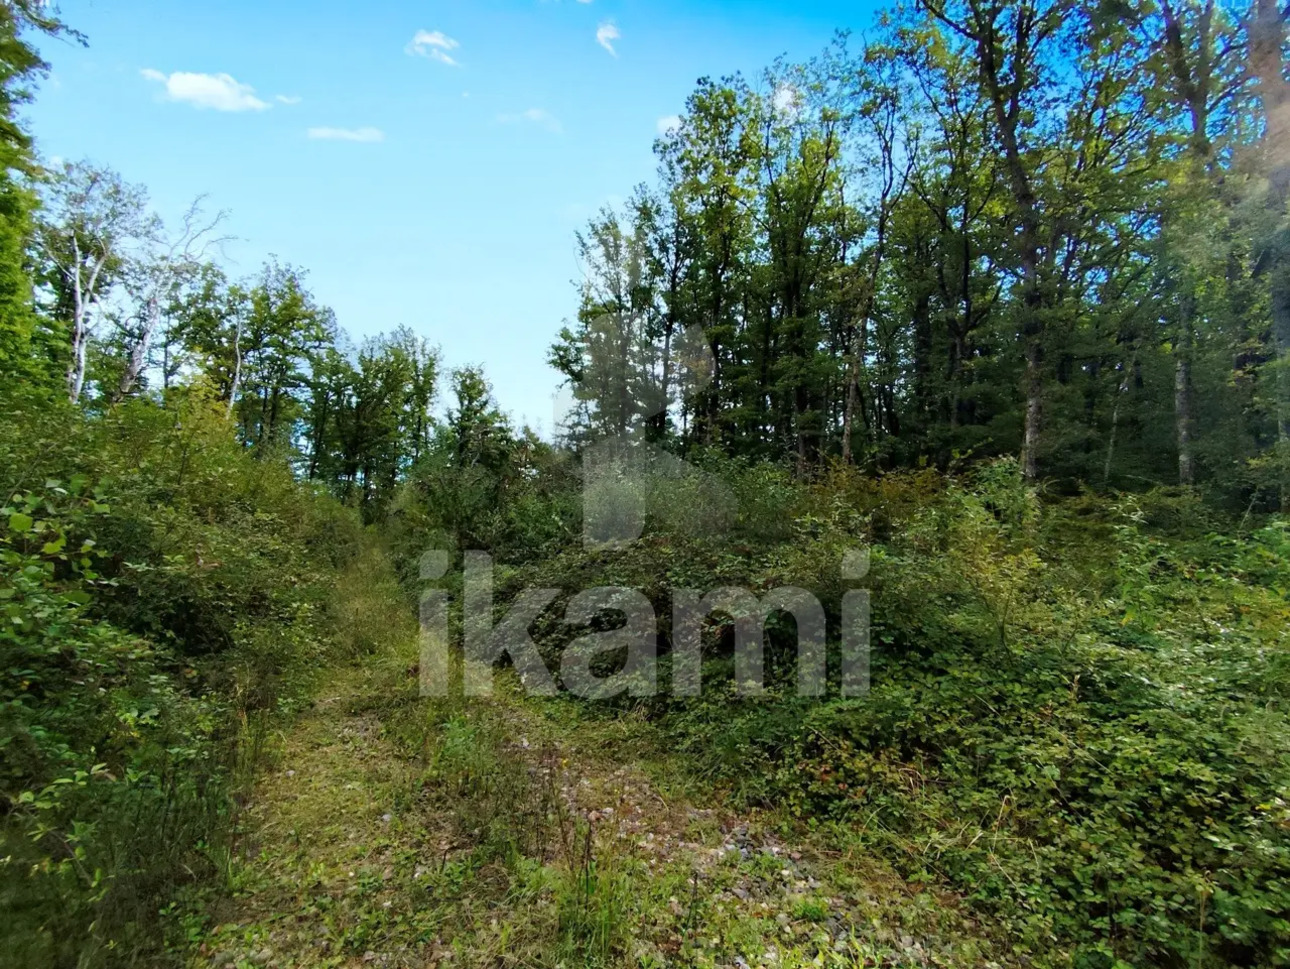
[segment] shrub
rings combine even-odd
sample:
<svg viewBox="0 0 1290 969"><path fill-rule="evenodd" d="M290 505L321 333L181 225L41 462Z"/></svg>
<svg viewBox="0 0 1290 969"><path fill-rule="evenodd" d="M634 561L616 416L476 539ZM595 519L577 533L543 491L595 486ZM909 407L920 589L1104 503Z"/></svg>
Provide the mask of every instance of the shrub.
<svg viewBox="0 0 1290 969"><path fill-rule="evenodd" d="M249 782L267 718L297 702L327 660L375 647L400 611L397 635L407 635L408 614L393 579L367 561L372 543L350 512L298 485L285 466L256 459L236 444L220 413L196 396L165 409L140 401L91 420L64 405L13 389L0 396L0 800L0 904L22 965L83 966L161 957L164 905L186 888L216 883L226 869L238 787Z"/></svg>

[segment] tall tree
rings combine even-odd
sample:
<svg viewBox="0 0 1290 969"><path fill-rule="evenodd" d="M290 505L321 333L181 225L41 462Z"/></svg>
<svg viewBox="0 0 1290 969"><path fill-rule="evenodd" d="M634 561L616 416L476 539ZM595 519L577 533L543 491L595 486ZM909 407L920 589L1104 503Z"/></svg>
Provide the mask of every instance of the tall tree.
<svg viewBox="0 0 1290 969"><path fill-rule="evenodd" d="M1242 66L1242 43L1237 23L1213 0L1160 0L1157 11L1138 20L1151 54L1148 63L1149 93L1159 100L1165 137L1177 142L1180 149L1161 162L1173 167L1161 198L1160 231L1157 260L1171 291L1171 343L1175 374L1174 411L1179 483L1188 487L1196 482L1194 379L1196 344L1204 280L1214 270L1204 262L1213 249L1198 252L1188 241L1212 237L1221 172L1214 142L1214 126L1228 120L1233 102L1246 83Z"/></svg>
<svg viewBox="0 0 1290 969"><path fill-rule="evenodd" d="M80 399L86 379L89 344L101 310L131 260L139 251L155 240L159 222L148 209L146 190L126 182L116 172L84 162L68 163L53 177L46 194L39 232L41 254L51 268L48 274L55 318L66 327L67 357L65 377L68 397L74 403Z"/></svg>
<svg viewBox="0 0 1290 969"><path fill-rule="evenodd" d="M994 134L999 144L1010 195L1011 215L1017 228L1012 248L1018 275L1017 327L1023 344L1025 412L1021 463L1025 477L1037 478L1043 403L1043 341L1046 318L1044 268L1045 246L1042 210L1036 182L1042 170L1045 141L1041 126L1051 124L1056 62L1052 49L1058 42L1063 25L1074 21L1074 7L1066 0L957 0L943 4L932 1L924 5L946 27L966 43L973 54Z"/></svg>
<svg viewBox="0 0 1290 969"><path fill-rule="evenodd" d="M1290 200L1290 83L1287 79L1286 43L1287 33L1285 18L1276 0L1255 0L1250 29L1249 69L1257 79L1257 90L1263 106L1264 126L1260 149L1261 170L1266 180L1265 203L1265 227L1257 259L1256 271L1267 278L1270 306L1272 342L1275 357L1276 413L1279 440L1283 449L1290 448L1290 223L1287 219L1287 204ZM1290 511L1290 487L1282 470L1282 505ZM1283 453L1282 462L1290 461Z"/></svg>
<svg viewBox="0 0 1290 969"><path fill-rule="evenodd" d="M153 341L163 322L163 317L185 281L196 278L210 250L222 241L212 235L226 216L222 212L210 217L204 216L199 198L186 211L176 232L168 237L159 219L147 249L132 260L123 273L123 286L131 305L122 328L123 359L120 380L111 393L112 400L119 401L132 392L148 364Z"/></svg>
<svg viewBox="0 0 1290 969"><path fill-rule="evenodd" d="M317 302L304 285L304 272L271 260L246 292L245 324L236 334L237 383L241 394L234 405L243 441L261 451L293 443L315 355L335 341L337 329L333 311Z"/></svg>
<svg viewBox="0 0 1290 969"><path fill-rule="evenodd" d="M28 38L33 33L69 37L82 42L80 35L64 26L51 12L49 5L39 0L8 0L0 5L0 368L9 371L28 371L29 345L35 325L32 281L27 264L26 252L33 232L32 213L37 201L29 185L39 171L32 154L30 137L19 122L18 109L32 98L32 85L49 70Z"/></svg>

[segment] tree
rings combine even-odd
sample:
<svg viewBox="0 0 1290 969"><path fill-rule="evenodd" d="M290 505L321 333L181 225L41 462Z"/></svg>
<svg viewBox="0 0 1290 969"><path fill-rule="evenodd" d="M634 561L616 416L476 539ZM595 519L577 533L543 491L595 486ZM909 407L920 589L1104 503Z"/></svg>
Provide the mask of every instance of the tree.
<svg viewBox="0 0 1290 969"><path fill-rule="evenodd" d="M739 328L738 319L749 281L745 273L751 238L758 134L752 119L753 95L742 78L735 76L719 83L703 78L687 102L687 111L680 127L660 141L658 149L674 183L675 197L685 218L692 223L696 248L686 289L694 312L693 323L702 327L712 365L711 382L688 407L694 418L690 439L709 445L721 442L727 430L722 398L731 387L728 372Z"/></svg>
<svg viewBox="0 0 1290 969"><path fill-rule="evenodd" d="M751 119L759 132L760 204L754 211L766 258L770 318L774 320L779 351L775 358L773 393L782 407L781 426L790 435L800 475L818 462L823 434L825 391L820 283L827 278L839 254L835 225L841 201L843 114L831 102L825 85L802 70L770 76L771 97L756 104Z"/></svg>
<svg viewBox="0 0 1290 969"><path fill-rule="evenodd" d="M438 368L438 353L405 328L366 341L354 357L335 346L328 347L315 357L309 384L311 393L303 416L307 429L307 476L325 482L344 500L361 504L370 519L379 516L406 474L421 458L430 440L430 406L434 397Z"/></svg>
<svg viewBox="0 0 1290 969"><path fill-rule="evenodd" d="M176 298L171 310L175 318L173 329L181 348L195 360L197 368L212 385L219 400L224 401L226 417L231 418L241 390L244 349L242 342L251 308L250 293L243 285L230 284L222 269L207 262L197 267L196 272L183 280L184 286Z"/></svg>
<svg viewBox="0 0 1290 969"><path fill-rule="evenodd" d="M233 381L239 395L233 405L243 441L261 451L292 443L302 404L302 394L308 387L312 366L317 354L335 341L337 330L333 311L319 304L304 286L304 272L271 260L245 293L244 316L234 314L235 327L229 347L234 359Z"/></svg>
<svg viewBox="0 0 1290 969"><path fill-rule="evenodd" d="M857 181L867 190L860 205L842 206L839 233L841 249L837 290L841 313L846 372L841 439L841 459L845 465L852 462L853 435L858 408L863 409L861 383L866 364L870 332L879 298L879 288L888 259L893 221L904 199L918 156L916 146L918 127L912 116L902 110L901 72L892 50L879 48L867 53L863 64L849 69L858 79L859 125L868 136L857 160ZM851 253L853 246L857 251L853 260Z"/></svg>
<svg viewBox="0 0 1290 969"><path fill-rule="evenodd" d="M1236 22L1213 0L1161 0L1157 12L1135 13L1134 21L1147 51L1148 89L1161 123L1165 154L1159 163L1168 167L1166 184L1160 196L1159 218L1161 227L1155 254L1171 306L1171 347L1174 360L1174 411L1179 483L1188 487L1196 482L1194 374L1198 326L1205 280L1214 276L1213 260L1226 255L1214 243L1214 224L1223 220L1217 205L1222 172L1215 146L1215 124L1230 121L1232 106L1247 83L1240 63L1241 39ZM1200 238L1208 243L1202 247L1194 244Z"/></svg>
<svg viewBox="0 0 1290 969"><path fill-rule="evenodd" d="M1053 54L1049 49L1058 43L1062 26L1075 21L1075 9L1065 0L1014 0L1004 3L964 0L958 3L926 3L928 11L971 48L995 136L999 142L1017 232L1012 252L1019 277L1018 328L1023 342L1025 411L1022 456L1023 474L1029 479L1037 478L1043 401L1043 341L1045 321L1044 241L1041 205L1035 182L1043 163L1041 126L1049 121L1056 82L1051 73Z"/></svg>
<svg viewBox="0 0 1290 969"><path fill-rule="evenodd" d="M147 250L132 260L122 271L123 285L132 308L122 328L124 359L120 381L111 394L113 402L121 400L134 389L149 361L149 353L164 316L184 283L199 276L203 262L211 249L224 241L211 236L226 216L222 211L209 218L203 215L199 198L186 210L177 233L168 238L159 220Z"/></svg>
<svg viewBox="0 0 1290 969"><path fill-rule="evenodd" d="M49 185L39 228L40 251L48 266L54 318L67 327L66 387L69 398L75 404L80 398L85 385L88 348L99 313L133 257L156 239L160 222L147 209L147 193L142 187L129 184L111 170L83 162L66 164Z"/></svg>
<svg viewBox="0 0 1290 969"><path fill-rule="evenodd" d="M461 367L451 373L451 383L456 406L449 409L447 425L453 439L457 465L464 468L479 465L494 466L505 450L511 435L509 423L497 408L493 401L491 388L480 367Z"/></svg>
<svg viewBox="0 0 1290 969"><path fill-rule="evenodd" d="M25 256L33 231L31 215L37 201L29 186L39 169L32 155L30 138L19 122L17 110L31 98L31 85L49 69L24 34L34 32L52 36L69 36L81 42L81 35L69 30L50 12L48 5L37 0L10 0L0 4L0 369L28 371L29 343L37 320L33 311L33 287Z"/></svg>
<svg viewBox="0 0 1290 969"><path fill-rule="evenodd" d="M1260 147L1261 169L1266 181L1264 197L1265 223L1257 257L1256 273L1266 276L1269 294L1272 338L1275 365L1276 399L1275 409L1279 440L1283 449L1290 448L1290 224L1287 220L1287 204L1290 200L1290 83L1286 76L1286 24L1277 0L1256 0L1250 30L1249 67L1257 82L1257 90L1263 106L1264 126ZM1282 481L1282 505L1290 511L1290 487Z"/></svg>

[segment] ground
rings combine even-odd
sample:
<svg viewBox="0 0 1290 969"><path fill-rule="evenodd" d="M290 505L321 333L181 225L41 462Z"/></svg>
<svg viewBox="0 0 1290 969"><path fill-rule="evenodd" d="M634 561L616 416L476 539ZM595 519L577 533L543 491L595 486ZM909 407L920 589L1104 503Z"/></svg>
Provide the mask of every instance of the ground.
<svg viewBox="0 0 1290 969"><path fill-rule="evenodd" d="M310 707L279 733L242 819L226 892L186 919L193 967L473 967L692 966L951 967L1016 965L1006 947L947 893L905 882L873 859L841 855L773 811L742 815L685 777L640 717L580 717L572 704L529 700L504 685L492 699L454 702L420 699L410 655L404 653L336 672Z"/></svg>

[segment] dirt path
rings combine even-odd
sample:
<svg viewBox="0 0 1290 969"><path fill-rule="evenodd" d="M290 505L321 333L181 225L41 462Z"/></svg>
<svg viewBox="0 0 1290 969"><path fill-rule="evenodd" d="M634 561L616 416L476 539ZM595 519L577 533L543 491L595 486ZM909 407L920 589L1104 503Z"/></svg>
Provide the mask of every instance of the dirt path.
<svg viewBox="0 0 1290 969"><path fill-rule="evenodd" d="M998 956L951 899L910 886L877 864L836 858L785 842L772 831L773 818L737 816L716 804L695 805L664 778L635 765L642 727L627 719L571 724L559 714L508 695L468 705L419 700L398 657L378 671L344 670L283 737L246 813L232 879L232 897L215 909L192 965L216 967L279 966L523 966L527 967L654 966L990 966Z"/></svg>

